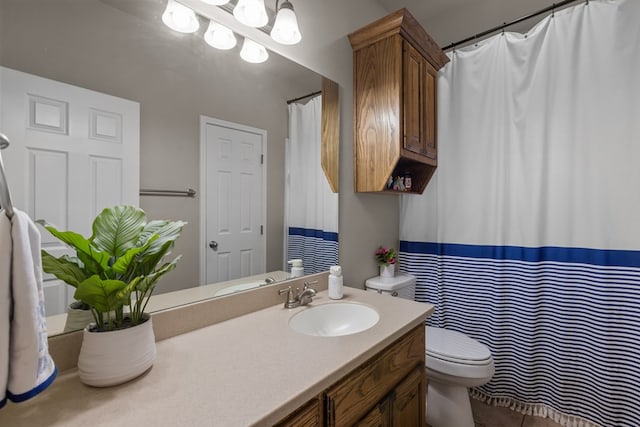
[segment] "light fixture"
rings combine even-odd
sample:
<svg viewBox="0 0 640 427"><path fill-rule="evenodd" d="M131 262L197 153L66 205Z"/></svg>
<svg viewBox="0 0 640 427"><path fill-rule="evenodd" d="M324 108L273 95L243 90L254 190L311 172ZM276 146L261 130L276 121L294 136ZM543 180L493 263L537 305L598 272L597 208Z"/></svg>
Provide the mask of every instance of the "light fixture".
<svg viewBox="0 0 640 427"><path fill-rule="evenodd" d="M224 5L230 1L228 0L201 0L202 2L207 4L219 6Z"/></svg>
<svg viewBox="0 0 640 427"><path fill-rule="evenodd" d="M268 53L266 49L261 45L252 40L245 38L244 41L243 46L241 50L240 55L245 61L252 63L262 63L268 59Z"/></svg>
<svg viewBox="0 0 640 427"><path fill-rule="evenodd" d="M257 28L265 26L268 22L268 16L265 7L264 0L239 0L237 4L233 10L233 14L238 21L248 26Z"/></svg>
<svg viewBox="0 0 640 427"><path fill-rule="evenodd" d="M301 34L298 26L297 19L292 4L287 0L285 0L279 7L272 30L270 34L274 41L282 44L289 45L297 44L301 39Z"/></svg>
<svg viewBox="0 0 640 427"><path fill-rule="evenodd" d="M233 48L237 43L236 38L231 29L228 28L214 21L210 21L208 28L204 35L205 41L211 46L218 49L227 50Z"/></svg>
<svg viewBox="0 0 640 427"><path fill-rule="evenodd" d="M192 33L198 30L199 26L199 22L194 11L174 0L169 0L165 11L162 16L162 21L170 28L176 31L184 33Z"/></svg>

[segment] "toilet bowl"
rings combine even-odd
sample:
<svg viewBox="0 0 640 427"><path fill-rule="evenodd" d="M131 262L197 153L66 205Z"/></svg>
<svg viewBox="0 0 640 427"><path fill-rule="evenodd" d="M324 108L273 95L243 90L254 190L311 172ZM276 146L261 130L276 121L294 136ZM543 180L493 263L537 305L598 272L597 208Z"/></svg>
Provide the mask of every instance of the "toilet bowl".
<svg viewBox="0 0 640 427"><path fill-rule="evenodd" d="M428 384L427 395L427 423L433 427L473 427L474 423L470 403L468 388L482 385L488 382L494 374L495 368L491 352L487 346L459 332L435 327L425 326L426 340L425 359ZM416 277L399 272L394 278L382 278L378 276L367 280L364 286L368 291L414 300Z"/></svg>

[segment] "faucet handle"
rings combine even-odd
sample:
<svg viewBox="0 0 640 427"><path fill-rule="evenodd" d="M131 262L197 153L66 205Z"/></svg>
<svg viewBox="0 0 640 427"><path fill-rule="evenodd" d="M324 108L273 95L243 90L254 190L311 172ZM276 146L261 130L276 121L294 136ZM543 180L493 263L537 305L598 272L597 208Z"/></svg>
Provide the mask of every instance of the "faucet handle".
<svg viewBox="0 0 640 427"><path fill-rule="evenodd" d="M316 280L308 282L304 282L303 290L309 289L312 286L314 286L318 284L318 281Z"/></svg>
<svg viewBox="0 0 640 427"><path fill-rule="evenodd" d="M297 307L300 303L298 296L300 291L298 287L294 292L291 286L286 287L288 288L280 289L278 292L279 295L282 295L283 293L287 293L287 300L284 304L285 308L293 308Z"/></svg>
<svg viewBox="0 0 640 427"><path fill-rule="evenodd" d="M280 289L278 292L279 295L282 295L283 293L287 293L287 302L291 302L295 301L295 297L291 286L286 287L288 288Z"/></svg>

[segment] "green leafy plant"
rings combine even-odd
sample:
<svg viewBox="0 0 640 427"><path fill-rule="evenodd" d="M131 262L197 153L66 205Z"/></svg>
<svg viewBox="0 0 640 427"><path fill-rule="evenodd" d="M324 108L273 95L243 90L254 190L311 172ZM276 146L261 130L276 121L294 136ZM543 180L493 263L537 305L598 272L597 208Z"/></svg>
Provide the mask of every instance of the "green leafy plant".
<svg viewBox="0 0 640 427"><path fill-rule="evenodd" d="M75 250L76 256L63 255L57 258L43 249L42 254L42 266L44 271L76 288L74 298L89 306L96 323L96 330L103 331L138 325L144 318L144 311L157 282L165 274L174 269L181 256L177 257L170 262L162 263L163 259L170 253L186 222L161 220L148 222L144 210L131 206L116 206L103 210L94 220L92 227L92 236L87 239L81 235L72 231L60 231L52 225L43 220L38 220L51 234ZM127 314L125 307L130 307Z"/></svg>

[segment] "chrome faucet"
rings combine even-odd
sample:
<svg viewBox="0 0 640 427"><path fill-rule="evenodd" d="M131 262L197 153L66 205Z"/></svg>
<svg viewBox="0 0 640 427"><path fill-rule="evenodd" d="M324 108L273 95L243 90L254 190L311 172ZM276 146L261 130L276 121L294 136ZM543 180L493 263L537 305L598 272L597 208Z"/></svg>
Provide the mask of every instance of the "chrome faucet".
<svg viewBox="0 0 640 427"><path fill-rule="evenodd" d="M284 304L284 307L288 309L297 307L302 305L306 305L312 302L312 298L316 296L317 293L315 289L311 288L311 286L317 284L317 280L312 282L304 282L304 286L301 292L299 288L295 288L295 290L290 286L287 287L278 291L279 294L287 293L287 299Z"/></svg>

